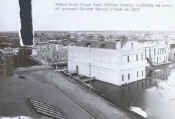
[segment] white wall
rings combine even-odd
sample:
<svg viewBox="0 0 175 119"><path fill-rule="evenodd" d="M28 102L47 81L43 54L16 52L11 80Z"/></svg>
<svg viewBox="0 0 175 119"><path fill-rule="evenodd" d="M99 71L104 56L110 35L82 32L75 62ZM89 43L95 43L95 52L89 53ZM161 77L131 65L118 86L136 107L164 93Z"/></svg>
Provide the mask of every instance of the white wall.
<svg viewBox="0 0 175 119"><path fill-rule="evenodd" d="M140 54L144 51L143 49L139 50L115 50L98 48L94 48L76 47L69 47L68 50L68 71L74 73L76 72L76 66L78 66L79 74L91 77L95 77L100 80L117 85L121 85L127 83L128 83L145 78L145 68L146 62L145 60L141 60L140 55L138 55L138 61L135 61L136 55L136 54ZM123 76L124 74L127 79L128 73L130 73L130 80L126 80L122 81L122 74ZM143 71L143 76L141 76L141 72L139 77L136 75L139 70L139 72ZM131 58L129 63L127 62L127 58L128 54Z"/></svg>
<svg viewBox="0 0 175 119"><path fill-rule="evenodd" d="M146 78L146 71L145 67L141 66L142 67L137 67L130 69L125 70L121 70L121 77L122 77L123 74L123 79L121 78L122 84L123 83L127 84L135 81L141 80ZM130 76L130 80L128 77L128 73Z"/></svg>
<svg viewBox="0 0 175 119"><path fill-rule="evenodd" d="M121 44L116 44L118 45L117 49L108 49L96 48L74 47L69 47L68 52L68 70L71 72L76 72L76 64L79 68L79 73L90 77L95 77L100 80L110 83L118 85L129 83L146 78L146 66L148 66L148 64L146 58L148 57L153 63L154 64L161 64L166 63L168 62L169 52L170 52L169 45L163 42L153 42L139 43L132 41L130 41L126 43L124 47L120 48L119 45ZM133 44L133 48L131 44L131 42ZM128 60L128 56L129 58L129 63ZM154 50L155 48L155 52L154 54ZM158 58L158 63L157 61Z"/></svg>

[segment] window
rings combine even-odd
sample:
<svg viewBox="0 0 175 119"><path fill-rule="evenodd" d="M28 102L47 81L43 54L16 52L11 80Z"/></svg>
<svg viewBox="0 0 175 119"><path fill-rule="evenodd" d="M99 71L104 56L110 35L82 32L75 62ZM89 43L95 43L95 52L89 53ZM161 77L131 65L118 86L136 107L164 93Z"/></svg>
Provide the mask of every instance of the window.
<svg viewBox="0 0 175 119"><path fill-rule="evenodd" d="M130 80L130 73L128 73L128 80Z"/></svg>
<svg viewBox="0 0 175 119"><path fill-rule="evenodd" d="M142 70L142 78L144 76L144 72Z"/></svg>
<svg viewBox="0 0 175 119"><path fill-rule="evenodd" d="M124 81L124 74L122 74L122 81Z"/></svg>
<svg viewBox="0 0 175 119"><path fill-rule="evenodd" d="M129 55L128 57L127 55L127 61L129 64L130 59Z"/></svg>
<svg viewBox="0 0 175 119"><path fill-rule="evenodd" d="M134 43L131 43L131 48L135 47L134 46Z"/></svg>
<svg viewBox="0 0 175 119"><path fill-rule="evenodd" d="M157 59L157 65L159 61L159 60L158 56Z"/></svg>
<svg viewBox="0 0 175 119"><path fill-rule="evenodd" d="M139 76L139 72L137 70L137 79Z"/></svg>
<svg viewBox="0 0 175 119"><path fill-rule="evenodd" d="M167 60L167 57L165 55L164 57L164 62L168 61Z"/></svg>
<svg viewBox="0 0 175 119"><path fill-rule="evenodd" d="M156 49L154 47L154 57L156 54Z"/></svg>
<svg viewBox="0 0 175 119"><path fill-rule="evenodd" d="M90 47L91 45L91 43L86 43L85 45L86 47Z"/></svg>
<svg viewBox="0 0 175 119"><path fill-rule="evenodd" d="M138 55L136 55L136 61L138 61Z"/></svg>
<svg viewBox="0 0 175 119"><path fill-rule="evenodd" d="M143 60L144 59L143 52L141 55L141 59Z"/></svg>

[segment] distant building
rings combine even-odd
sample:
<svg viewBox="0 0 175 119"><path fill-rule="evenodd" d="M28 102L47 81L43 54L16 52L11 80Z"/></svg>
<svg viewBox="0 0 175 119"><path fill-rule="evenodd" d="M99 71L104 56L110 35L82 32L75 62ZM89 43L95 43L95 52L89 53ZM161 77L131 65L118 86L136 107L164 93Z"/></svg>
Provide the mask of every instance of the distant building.
<svg viewBox="0 0 175 119"><path fill-rule="evenodd" d="M1 52L5 55L13 56L18 54L19 50L19 48L15 48L8 47L1 49L0 48L0 52Z"/></svg>
<svg viewBox="0 0 175 119"><path fill-rule="evenodd" d="M101 42L94 40L83 40L85 41L78 42L77 41L76 46L85 47L101 48L108 49L115 49L116 48L116 44L115 43L117 42L113 41L99 41Z"/></svg>
<svg viewBox="0 0 175 119"><path fill-rule="evenodd" d="M169 58L171 61L175 61L175 44L170 44L170 54Z"/></svg>
<svg viewBox="0 0 175 119"><path fill-rule="evenodd" d="M14 62L13 61L13 57L12 56L4 55L4 54L0 52L0 77L11 75L13 74L14 67L13 66Z"/></svg>
<svg viewBox="0 0 175 119"><path fill-rule="evenodd" d="M11 41L9 40L8 36L0 36L0 48L9 47L11 47L13 45Z"/></svg>
<svg viewBox="0 0 175 119"><path fill-rule="evenodd" d="M8 36L0 36L0 44L4 42L7 42L8 40Z"/></svg>
<svg viewBox="0 0 175 119"><path fill-rule="evenodd" d="M55 44L51 44L46 42L44 43L45 42L38 44L40 45L35 46L33 53L33 56L37 58L37 59L41 61L45 64L50 64L62 62L67 62L67 48L61 45Z"/></svg>
<svg viewBox="0 0 175 119"><path fill-rule="evenodd" d="M147 60L148 58L151 62L158 61L155 63L160 64L164 63L168 61L168 57L169 47L165 44L151 44L148 42L139 42L135 41L121 40L123 41L107 42L102 42L96 43L94 41L92 47L91 44L85 45L85 47L81 46L70 46L68 49L68 71L72 73L76 73L90 77L92 77L102 81L114 84L119 86L146 78L146 66L148 66L148 64ZM98 45L94 46L94 43Z"/></svg>
<svg viewBox="0 0 175 119"><path fill-rule="evenodd" d="M165 41L148 41L144 43L145 53L146 58L150 61L151 61L153 65L159 65L168 63L169 61L170 48L169 44Z"/></svg>

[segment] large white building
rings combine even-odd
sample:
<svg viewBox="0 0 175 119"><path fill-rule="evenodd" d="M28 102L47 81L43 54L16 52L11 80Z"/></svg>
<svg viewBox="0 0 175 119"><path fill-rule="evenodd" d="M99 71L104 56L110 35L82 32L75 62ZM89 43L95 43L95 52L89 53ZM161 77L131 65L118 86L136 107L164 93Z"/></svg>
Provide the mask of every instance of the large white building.
<svg viewBox="0 0 175 119"><path fill-rule="evenodd" d="M137 42L133 41L131 42L122 43L120 42L116 42L116 48L114 49L95 48L87 47L77 47L75 46L69 47L68 52L68 71L72 73L77 73L90 77L94 77L105 82L111 83L119 86L125 84L140 80L145 78L146 74L145 70L147 63L145 59L144 51L145 51Z"/></svg>
<svg viewBox="0 0 175 119"><path fill-rule="evenodd" d="M115 43L115 47L113 46L112 49L106 48L105 47L103 42L103 48L86 47L74 46L70 46L68 49L68 71L72 73L76 73L90 77L92 77L102 81L114 84L119 86L140 80L146 78L146 68L149 64L147 59L155 65L166 63L168 62L169 48L169 46L163 41L149 41L145 42L129 41L116 41ZM108 45L108 46L112 46L113 45Z"/></svg>

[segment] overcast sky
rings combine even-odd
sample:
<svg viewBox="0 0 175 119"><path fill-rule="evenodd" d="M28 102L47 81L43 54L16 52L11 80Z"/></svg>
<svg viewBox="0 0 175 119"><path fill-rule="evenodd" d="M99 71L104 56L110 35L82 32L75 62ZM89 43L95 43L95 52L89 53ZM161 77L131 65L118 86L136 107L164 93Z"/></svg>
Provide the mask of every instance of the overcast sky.
<svg viewBox="0 0 175 119"><path fill-rule="evenodd" d="M175 1L173 0L129 0L127 1L132 3L135 2L140 2L140 3L144 1L148 3L151 2L155 2L159 3L160 1L165 3L166 2L172 3L173 7L172 8L152 9L143 9L139 12L61 12L54 10L56 1L59 2L76 2L80 1L86 3L90 1L92 2L99 1L103 2L108 1L108 2L113 1L118 2L124 0L67 0L34 0L32 1L33 5L33 20L34 30L148 30L175 31ZM0 7L0 31L14 31L19 29L19 11L18 0L1 0Z"/></svg>

